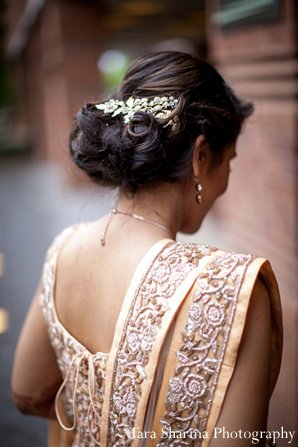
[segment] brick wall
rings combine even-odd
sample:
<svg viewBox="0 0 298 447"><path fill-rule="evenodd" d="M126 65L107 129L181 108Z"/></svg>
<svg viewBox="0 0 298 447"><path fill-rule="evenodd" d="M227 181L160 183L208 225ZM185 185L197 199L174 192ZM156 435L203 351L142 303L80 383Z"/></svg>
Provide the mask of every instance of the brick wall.
<svg viewBox="0 0 298 447"><path fill-rule="evenodd" d="M239 140L238 149L239 156L233 165L229 192L220 201L214 210L213 217L217 224L217 230L230 247L239 251L252 252L269 258L279 281L283 305L285 338L282 370L271 403L269 427L278 429L282 426L289 430L297 430L298 413L297 408L297 378L298 374L297 351L298 306L297 295L297 187L298 105L297 94L298 90L297 27L297 13L294 0L288 0L282 3L283 7L279 19L271 22L239 27L223 32L220 27L210 23L208 30L209 56L239 94L254 101L255 111ZM287 440L282 440L277 445L287 445Z"/></svg>
<svg viewBox="0 0 298 447"><path fill-rule="evenodd" d="M100 91L100 79L96 64L101 50L100 45L102 33L101 28L101 16L98 4L94 2L83 2L67 0L52 0L46 2L29 34L23 57L15 61L14 72L20 72L24 74L24 85L16 85L17 96L19 96L19 108L23 109L28 125L31 143L38 157L45 158L67 164L68 154L67 143L73 117L79 108L86 100L94 97ZM10 12L10 16L14 17L16 13ZM23 96L24 86L26 94Z"/></svg>

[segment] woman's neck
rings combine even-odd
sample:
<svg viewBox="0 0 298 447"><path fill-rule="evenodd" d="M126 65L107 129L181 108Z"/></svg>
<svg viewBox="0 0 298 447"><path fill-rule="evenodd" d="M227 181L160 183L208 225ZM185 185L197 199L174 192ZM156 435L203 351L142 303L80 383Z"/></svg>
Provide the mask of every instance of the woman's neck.
<svg viewBox="0 0 298 447"><path fill-rule="evenodd" d="M140 192L136 194L131 198L125 194L120 192L118 199L116 202L116 209L128 213L133 213L143 217L146 220L159 224L168 230L168 236L173 239L176 239L176 235L182 225L183 213L181 213L181 201L183 196L179 188L174 188L167 185L163 185L158 188Z"/></svg>

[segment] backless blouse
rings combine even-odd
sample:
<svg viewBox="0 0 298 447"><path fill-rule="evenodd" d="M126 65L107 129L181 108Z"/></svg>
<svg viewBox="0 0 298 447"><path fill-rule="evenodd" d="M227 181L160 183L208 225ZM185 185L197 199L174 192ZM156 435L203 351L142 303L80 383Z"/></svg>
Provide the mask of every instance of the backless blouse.
<svg viewBox="0 0 298 447"><path fill-rule="evenodd" d="M282 343L282 325L280 300L275 277L267 260L250 255L232 253L210 246L176 242L168 239L161 240L148 251L139 264L130 283L118 317L112 347L110 353L92 353L68 332L59 320L55 309L54 290L58 254L63 245L82 225L65 229L54 241L47 253L43 274L43 288L40 298L41 308L63 378L63 382L56 396L56 410L58 423L52 423L49 444L58 447L138 447L171 447L208 446L218 419L235 366L253 287L258 276L262 279L270 294L272 326L271 377L271 393L275 385L280 367Z"/></svg>

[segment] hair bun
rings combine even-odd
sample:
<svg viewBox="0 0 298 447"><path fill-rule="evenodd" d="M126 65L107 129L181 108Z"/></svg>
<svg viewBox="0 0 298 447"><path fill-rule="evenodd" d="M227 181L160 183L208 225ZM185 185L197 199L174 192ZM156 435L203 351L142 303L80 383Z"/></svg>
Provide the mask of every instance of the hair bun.
<svg viewBox="0 0 298 447"><path fill-rule="evenodd" d="M240 132L243 121L252 111L252 104L241 101L224 81L216 69L206 62L188 54L172 51L149 54L136 60L129 68L120 86L117 96L104 103L96 104L87 104L78 114L75 127L70 137L70 150L75 163L99 184L114 187L118 187L127 192L134 193L143 188L166 182L177 182L192 174L193 145L198 135L204 135L209 145L215 163L220 163L227 145L235 142Z"/></svg>
<svg viewBox="0 0 298 447"><path fill-rule="evenodd" d="M131 174L133 178L148 176L149 172L156 173L156 169L159 164L158 159L161 157L163 136L166 133L163 127L152 114L139 111L131 118L130 122L124 131L124 140L128 140L125 145L127 149L130 144L133 150L131 161L132 161L131 170ZM145 182L146 178L142 178L141 183ZM142 174L141 168L145 170Z"/></svg>
<svg viewBox="0 0 298 447"><path fill-rule="evenodd" d="M161 127L152 114L147 113L145 112L139 111L134 114L129 123L126 129L128 134L134 137L139 138L144 137L149 134L152 129L156 128Z"/></svg>
<svg viewBox="0 0 298 447"><path fill-rule="evenodd" d="M151 174L153 184L156 179L156 174L160 166L161 151L160 150L162 138L162 134L168 132L151 114L139 111L131 118L129 124L125 125L120 117L111 117L103 114L95 108L93 104L88 104L79 111L76 120L76 126L70 137L70 151L73 158L78 167L86 172L92 179L101 184L112 187L124 186L126 190L133 191L137 188L150 182L149 173Z"/></svg>

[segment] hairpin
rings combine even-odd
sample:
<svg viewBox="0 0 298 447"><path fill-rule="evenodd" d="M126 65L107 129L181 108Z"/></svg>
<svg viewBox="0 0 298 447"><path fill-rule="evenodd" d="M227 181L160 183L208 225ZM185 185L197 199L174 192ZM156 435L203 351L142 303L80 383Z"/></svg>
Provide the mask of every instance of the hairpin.
<svg viewBox="0 0 298 447"><path fill-rule="evenodd" d="M164 96L160 97L158 96L152 99L146 98L135 98L131 96L127 101L112 99L106 102L94 105L98 110L102 110L106 114L115 117L122 113L125 125L126 123L127 125L135 113L139 111L150 113L158 119L164 120L168 118L177 106L179 100L171 96L168 97ZM169 125L173 127L175 123L175 116L174 118L165 123L164 127Z"/></svg>

